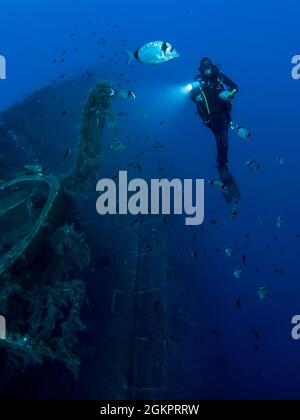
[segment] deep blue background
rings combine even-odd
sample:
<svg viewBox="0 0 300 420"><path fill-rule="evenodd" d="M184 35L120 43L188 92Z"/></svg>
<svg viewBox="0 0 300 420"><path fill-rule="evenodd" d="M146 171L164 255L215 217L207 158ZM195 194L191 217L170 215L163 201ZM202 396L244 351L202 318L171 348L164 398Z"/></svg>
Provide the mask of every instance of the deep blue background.
<svg viewBox="0 0 300 420"><path fill-rule="evenodd" d="M181 275L190 294L190 301L186 309L191 328L181 333L181 344L176 357L184 372L180 386L173 385L175 398L300 398L300 343L291 340L291 317L300 312L300 290L299 241L294 234L300 234L299 165L299 104L300 82L291 78L291 57L300 53L299 0L280 2L272 0L242 2L237 0L151 1L92 0L82 1L11 1L1 5L0 24L0 53L7 58L7 81L0 81L0 105L2 109L64 74L71 76L89 68L100 68L99 76L118 81L117 73L125 72L132 81L127 83L137 93L137 100L129 106L129 120L124 124L127 134L141 138L141 146L145 143L145 133L149 132L165 145L164 164L170 176L212 179L216 177L214 140L196 116L193 104L181 92L180 88L195 76L201 56L210 56L241 88L234 104L233 119L253 132L253 142L244 142L232 133L230 152L231 167L241 189L242 199L237 220L230 219L230 208L225 205L218 193L207 187L205 232L184 227L183 218L174 232L175 248L183 241L185 250L193 249L191 234L197 234L199 260L192 266L182 267ZM181 59L156 67L149 67L136 63L129 68L126 63L126 48L134 50L144 42L158 39L171 41L181 55ZM144 175L157 177L157 166L153 151L143 157ZM233 268L242 266L240 255L246 253L248 265L239 281L233 277ZM257 160L263 167L258 173L251 173L244 164L249 159ZM258 298L257 288L261 286L270 287L270 299L263 301ZM228 244L239 248L232 260L226 257L224 250ZM285 155L286 165L279 168L275 159ZM53 59L61 57L65 49L65 63L53 63ZM276 217L283 216L283 224L280 230L276 227ZM261 334L260 341L250 332L253 328ZM257 222L258 216L264 220L262 232ZM235 302L240 297L243 310L236 308ZM221 331L221 338L212 334L211 329ZM102 36L107 41L105 45L96 44ZM219 221L218 227L210 223L213 217ZM278 268L284 272L283 279L277 272ZM167 124L160 126L160 120L165 120ZM130 142L126 153L130 155ZM274 244L274 234L279 239Z"/></svg>

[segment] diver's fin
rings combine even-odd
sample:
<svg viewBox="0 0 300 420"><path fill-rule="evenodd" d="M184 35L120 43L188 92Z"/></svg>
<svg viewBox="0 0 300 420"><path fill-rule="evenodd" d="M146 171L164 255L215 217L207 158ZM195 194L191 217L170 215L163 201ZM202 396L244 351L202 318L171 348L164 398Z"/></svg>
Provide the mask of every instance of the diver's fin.
<svg viewBox="0 0 300 420"><path fill-rule="evenodd" d="M234 180L230 181L232 182L226 182L225 187L222 192L223 196L224 199L227 204L230 204L234 202L240 201L241 198L239 190Z"/></svg>
<svg viewBox="0 0 300 420"><path fill-rule="evenodd" d="M226 188L226 190L222 191L223 197L226 203L226 204L230 204L234 201L234 197L232 195L230 190Z"/></svg>
<svg viewBox="0 0 300 420"><path fill-rule="evenodd" d="M225 187L223 193L224 198L226 202L226 203L230 203L234 201L234 200L239 201L241 200L241 197L239 189L234 178L227 167L225 165L225 167L219 170L220 174L221 181L224 183Z"/></svg>
<svg viewBox="0 0 300 420"><path fill-rule="evenodd" d="M132 52L128 50L127 49L128 59L128 63L126 64L130 65L135 58L135 54Z"/></svg>
<svg viewBox="0 0 300 420"><path fill-rule="evenodd" d="M241 199L241 197L239 189L234 179L232 179L231 182L227 183L227 187L230 192L231 197L235 200L240 201Z"/></svg>

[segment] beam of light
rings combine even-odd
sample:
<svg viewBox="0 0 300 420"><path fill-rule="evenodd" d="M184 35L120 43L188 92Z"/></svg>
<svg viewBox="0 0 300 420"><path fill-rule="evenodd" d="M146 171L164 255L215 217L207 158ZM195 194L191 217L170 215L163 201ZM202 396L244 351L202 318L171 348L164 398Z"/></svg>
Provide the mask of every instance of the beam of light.
<svg viewBox="0 0 300 420"><path fill-rule="evenodd" d="M181 91L183 94L187 94L191 92L193 90L193 86L190 82L190 84L188 84L181 89Z"/></svg>
<svg viewBox="0 0 300 420"><path fill-rule="evenodd" d="M163 114L175 115L176 114L178 115L189 99L189 94L192 90L192 86L189 87L177 84L172 85L164 85L152 92L152 101L153 107L157 110L163 111Z"/></svg>
<svg viewBox="0 0 300 420"><path fill-rule="evenodd" d="M143 118L146 118L148 124L155 123L155 121L168 121L168 124L162 126L171 130L178 126L184 117L183 116L185 112L185 106L190 100L189 94L194 87L194 83L189 83L184 85L175 83L174 84L167 82L169 83L160 83L153 86L147 86L136 96L145 98L147 108L144 111Z"/></svg>

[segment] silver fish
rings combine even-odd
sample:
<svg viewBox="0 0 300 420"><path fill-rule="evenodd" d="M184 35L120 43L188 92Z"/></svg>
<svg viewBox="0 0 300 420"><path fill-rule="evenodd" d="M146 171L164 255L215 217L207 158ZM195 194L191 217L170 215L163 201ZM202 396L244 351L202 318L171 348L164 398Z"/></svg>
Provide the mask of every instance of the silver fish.
<svg viewBox="0 0 300 420"><path fill-rule="evenodd" d="M262 227L263 226L263 222L264 222L263 218L259 217L257 217L257 223Z"/></svg>
<svg viewBox="0 0 300 420"><path fill-rule="evenodd" d="M276 163L280 166L286 165L285 164L285 159L284 157L280 157L276 159Z"/></svg>
<svg viewBox="0 0 300 420"><path fill-rule="evenodd" d="M136 99L136 96L132 90L128 89L121 89L115 93L115 96L124 99Z"/></svg>
<svg viewBox="0 0 300 420"><path fill-rule="evenodd" d="M269 297L270 293L268 288L266 287L259 287L258 290L258 294L260 298L261 299L263 300Z"/></svg>
<svg viewBox="0 0 300 420"><path fill-rule="evenodd" d="M251 136L252 136L251 132L245 128L241 127L237 127L237 133L240 138L244 140L251 140Z"/></svg>
<svg viewBox="0 0 300 420"><path fill-rule="evenodd" d="M232 257L234 254L234 248L230 246L229 246L225 248L225 253L228 257Z"/></svg>
<svg viewBox="0 0 300 420"><path fill-rule="evenodd" d="M248 161L244 164L252 171L255 172L260 170L261 169L261 165L258 162L254 161Z"/></svg>
<svg viewBox="0 0 300 420"><path fill-rule="evenodd" d="M123 152L126 148L120 140L116 137L115 137L112 144L111 143L110 149L115 151L116 152Z"/></svg>
<svg viewBox="0 0 300 420"><path fill-rule="evenodd" d="M176 58L180 57L176 50L172 46L170 43L161 41L152 41L154 42L147 43L143 45L139 48L133 53L127 50L128 56L128 65L135 59L144 64L150 64L154 65L164 63Z"/></svg>
<svg viewBox="0 0 300 420"><path fill-rule="evenodd" d="M215 189L222 192L226 192L227 190L227 186L222 181L212 180L210 181L208 181L211 186Z"/></svg>
<svg viewBox="0 0 300 420"><path fill-rule="evenodd" d="M35 164L33 165L25 165L24 167L26 175L42 175L46 173L46 169L44 165L39 164Z"/></svg>
<svg viewBox="0 0 300 420"><path fill-rule="evenodd" d="M240 279L243 273L243 272L240 268L236 268L233 272L234 277L238 279Z"/></svg>
<svg viewBox="0 0 300 420"><path fill-rule="evenodd" d="M238 215L238 207L236 203L235 203L231 209L230 211L231 215L232 218L235 219L236 219L236 218Z"/></svg>
<svg viewBox="0 0 300 420"><path fill-rule="evenodd" d="M283 223L283 219L281 215L277 218L276 223L277 228L281 229L279 228L281 228Z"/></svg>

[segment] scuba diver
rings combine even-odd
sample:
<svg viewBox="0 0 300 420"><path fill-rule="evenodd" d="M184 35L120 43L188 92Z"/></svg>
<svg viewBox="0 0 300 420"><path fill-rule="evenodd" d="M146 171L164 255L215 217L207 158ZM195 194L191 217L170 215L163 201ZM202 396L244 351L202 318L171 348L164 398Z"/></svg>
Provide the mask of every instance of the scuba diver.
<svg viewBox="0 0 300 420"><path fill-rule="evenodd" d="M216 139L217 153L217 168L220 176L221 188L223 194L226 202L230 203L235 200L240 200L240 193L235 181L228 168L229 130L232 125L231 116L231 112L232 106L231 101L238 91L238 86L224 74L218 68L209 58L205 57L201 61L198 75L196 76L192 85L191 98L196 104L197 108L197 112L202 119L204 123L213 133Z"/></svg>

